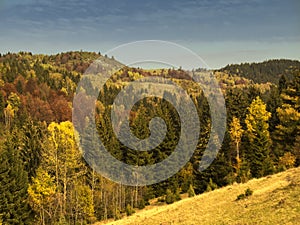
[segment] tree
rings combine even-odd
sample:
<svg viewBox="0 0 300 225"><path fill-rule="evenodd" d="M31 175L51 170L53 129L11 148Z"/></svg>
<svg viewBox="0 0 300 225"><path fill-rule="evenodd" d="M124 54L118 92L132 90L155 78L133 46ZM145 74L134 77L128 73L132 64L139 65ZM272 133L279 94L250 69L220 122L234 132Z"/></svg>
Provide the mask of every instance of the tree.
<svg viewBox="0 0 300 225"><path fill-rule="evenodd" d="M4 108L5 123L7 128L10 128L12 123L13 119L18 111L19 110L20 100L20 99L17 94L13 93L11 93L8 97L7 101L7 105L5 109Z"/></svg>
<svg viewBox="0 0 300 225"><path fill-rule="evenodd" d="M57 200L59 211L56 219L63 220L76 221L80 219L80 215L86 214L90 215L90 210L86 209L82 210L83 205L87 205L91 209L89 205L92 194L91 192L86 191L84 175L86 170L84 167L82 160L82 155L76 144L75 137L75 131L71 122L68 121L59 123L52 122L48 127L48 131L49 133L47 146L48 148L44 153L44 161L43 165L49 173L54 175L55 182L58 190L57 195ZM78 198L82 194L87 197Z"/></svg>
<svg viewBox="0 0 300 225"><path fill-rule="evenodd" d="M54 182L54 177L51 177L46 171L41 168L37 169L36 177L32 178L32 184L29 185L28 190L29 197L32 208L39 214L40 218L39 217L39 222L44 225L48 221L48 223L52 216L51 208L52 202L56 192L56 186ZM44 219L46 217L45 212L47 215L48 220Z"/></svg>
<svg viewBox="0 0 300 225"><path fill-rule="evenodd" d="M300 71L295 76L292 82L287 85L286 89L282 90L281 96L283 104L276 110L279 119L279 123L276 127L274 134L275 139L276 143L275 147L277 156L278 158L283 156L287 152L291 152L296 158L296 166L300 164L300 157L299 148L295 148L295 147L299 141L300 131Z"/></svg>
<svg viewBox="0 0 300 225"><path fill-rule="evenodd" d="M240 159L239 146L241 141L242 135L244 131L242 128L242 126L240 124L240 120L238 118L234 117L230 125L230 133L231 139L234 143L236 147L236 153L237 167L239 168Z"/></svg>
<svg viewBox="0 0 300 225"><path fill-rule="evenodd" d="M19 154L19 150L17 134L16 133L8 135L7 139L4 144L4 149L0 156L0 213L3 224L27 224L29 223L32 211L28 203L27 199L28 195L27 196L28 179L26 171L24 169L23 163L20 158Z"/></svg>
<svg viewBox="0 0 300 225"><path fill-rule="evenodd" d="M21 130L22 134L21 138L22 146L20 154L21 158L24 163L24 167L28 174L29 181L31 181L31 178L35 176L36 175L36 171L40 165L42 158L43 140L46 135L46 125L41 123L29 121L25 121L20 130Z"/></svg>
<svg viewBox="0 0 300 225"><path fill-rule="evenodd" d="M87 185L84 185L78 182L78 184L75 184L70 191L70 200L71 210L75 212L73 217L74 221L79 221L77 222L83 223L86 221L91 222L95 222L94 211L94 207L92 191Z"/></svg>
<svg viewBox="0 0 300 225"><path fill-rule="evenodd" d="M250 165L250 170L253 177L260 177L267 174L271 172L270 152L270 148L271 142L270 135L268 129L269 126L268 121L272 114L266 110L266 106L264 102L259 98L261 97L256 97L252 102L249 107L245 122L247 127L247 136L249 144L247 150L247 158Z"/></svg>
<svg viewBox="0 0 300 225"><path fill-rule="evenodd" d="M283 75L282 75L279 80L279 86L278 84L279 93L280 93L285 89L287 88L287 81L285 76Z"/></svg>
<svg viewBox="0 0 300 225"><path fill-rule="evenodd" d="M11 105L9 104L8 103L4 110L5 124L8 129L11 127L12 121L15 115L15 113Z"/></svg>

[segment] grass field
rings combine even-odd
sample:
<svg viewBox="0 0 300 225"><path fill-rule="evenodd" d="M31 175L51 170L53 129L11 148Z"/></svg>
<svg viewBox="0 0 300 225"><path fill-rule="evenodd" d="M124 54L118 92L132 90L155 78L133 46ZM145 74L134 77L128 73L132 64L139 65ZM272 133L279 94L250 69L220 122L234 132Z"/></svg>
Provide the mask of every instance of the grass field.
<svg viewBox="0 0 300 225"><path fill-rule="evenodd" d="M295 168L284 172L270 176L258 179L254 179L244 184L236 184L219 189L190 198L184 199L171 205L155 206L149 206L133 215L117 221L101 222L95 224L98 225L107 224L122 225L130 224L135 225L163 225L176 224L185 225L214 224L218 225L225 224L233 224L237 225L244 224L268 224L272 225L277 224L300 224L300 168ZM253 194L242 200L236 200L238 195L244 193L248 187L253 191Z"/></svg>

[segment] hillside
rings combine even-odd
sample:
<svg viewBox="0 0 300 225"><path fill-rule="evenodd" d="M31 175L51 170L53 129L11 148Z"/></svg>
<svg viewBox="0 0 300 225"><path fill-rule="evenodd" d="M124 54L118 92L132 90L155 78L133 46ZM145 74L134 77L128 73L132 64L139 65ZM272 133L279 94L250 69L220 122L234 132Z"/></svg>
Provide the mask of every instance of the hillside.
<svg viewBox="0 0 300 225"><path fill-rule="evenodd" d="M283 75L289 80L293 79L293 74L295 71L299 71L300 67L300 62L296 60L279 59L281 60L275 59L277 60L270 60L262 62L256 63L252 63L232 64L220 69L219 71L227 73L231 75L234 75L246 78L252 80L256 83L264 83L271 82L277 85L281 76Z"/></svg>
<svg viewBox="0 0 300 225"><path fill-rule="evenodd" d="M121 220L108 223L112 225L139 224L147 225L160 224L298 224L300 220L300 168L295 168L278 174L258 179L254 179L244 184L236 184L205 193L192 198L185 199L176 203L143 210L130 217L125 218ZM248 187L253 191L253 195L241 200L237 201L237 196L245 191ZM97 223L97 225L106 224L104 223Z"/></svg>
<svg viewBox="0 0 300 225"><path fill-rule="evenodd" d="M204 156L209 142L214 144L218 137L211 134L212 121L211 116L214 111L210 105L207 96L213 97L212 102L217 104L223 101L214 97L215 88L208 75L201 80L207 87L204 92L182 69L161 69L146 70L139 68L124 67L114 72L102 88L96 86L105 68L120 65L117 61L104 55L80 51L63 53L55 55L37 55L23 52L0 55L0 224L92 224L98 221L106 221L119 219L135 210L149 209L163 204L163 198L169 203L179 200L179 196L193 191L198 194L237 182L245 182L254 177L258 178L283 171L287 168L300 166L300 114L299 109L300 73L291 81L282 82L278 86L267 83L258 84L251 80L224 72L214 72L224 95L227 114L225 136L218 153L209 167L203 171L199 171L200 163L213 156ZM189 118L185 126L188 134L200 131L198 145L193 148L193 154L179 171L161 182L146 186L133 187L108 180L105 172L97 173L88 165L94 162L107 162L98 151L94 152L90 150L100 138L108 152L117 160L129 165L136 166L154 165L170 158L179 142L190 143L188 139L190 135L182 135L182 120L175 106L190 114L189 107L184 107L187 99L191 99L199 117L200 127ZM145 82L138 88L131 88L125 99L115 111L120 116L129 115L129 123L133 136L143 139L151 136L150 121L157 116L164 120L168 131L159 145L149 151L138 151L123 144L112 127L111 110L118 94L139 78L158 76L174 82L188 94L186 99L181 93L173 93L170 89L169 81L158 82L154 84ZM163 98L154 96L143 98L132 107L130 103L149 92L152 88L163 92ZM117 167L113 167L109 170L129 179L134 174L129 170L116 171ZM101 71L95 76L91 73L83 74L87 67ZM181 156L172 159L172 165L180 165ZM227 202L234 204L234 200L238 194L238 189ZM99 136L90 133L93 129L92 121L94 121ZM124 129L122 121L117 127L117 131ZM102 64L89 66L95 59ZM168 216L161 221L159 213L156 222L168 220ZM194 76L201 75L202 71L194 71ZM95 117L89 112L95 108ZM162 208L150 212L157 214ZM203 215L215 212L207 210ZM158 197L161 201L153 204ZM189 220L182 216L184 220L178 223ZM81 91L75 95L75 90ZM207 221L200 216L201 221Z"/></svg>

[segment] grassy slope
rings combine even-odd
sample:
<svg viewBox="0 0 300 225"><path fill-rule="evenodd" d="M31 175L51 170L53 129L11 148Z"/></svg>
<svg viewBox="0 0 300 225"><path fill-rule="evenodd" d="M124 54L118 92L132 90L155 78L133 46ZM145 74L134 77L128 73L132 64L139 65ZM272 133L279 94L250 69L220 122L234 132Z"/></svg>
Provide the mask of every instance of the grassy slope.
<svg viewBox="0 0 300 225"><path fill-rule="evenodd" d="M129 217L109 223L117 225L124 224L139 224L144 225L151 224L190 224L259 224L300 224L300 168L295 168L284 172L259 179L254 179L244 184L236 184L229 186L191 198L185 199L174 204L147 208ZM244 192L248 187L254 191L252 196L242 200L236 201L236 196ZM103 222L96 225L104 224Z"/></svg>

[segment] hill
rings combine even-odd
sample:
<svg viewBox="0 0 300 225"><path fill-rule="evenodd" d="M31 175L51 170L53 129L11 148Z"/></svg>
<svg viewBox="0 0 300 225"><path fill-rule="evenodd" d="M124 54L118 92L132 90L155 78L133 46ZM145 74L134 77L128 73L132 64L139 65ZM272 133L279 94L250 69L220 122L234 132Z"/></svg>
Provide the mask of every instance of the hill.
<svg viewBox="0 0 300 225"><path fill-rule="evenodd" d="M112 58L98 54L80 51L63 53L55 55L37 55L23 52L0 55L0 221L4 224L91 224L95 222L120 219L124 215L149 205L153 208L163 204L164 200L170 202L179 200L179 193L185 194L192 191L199 194L237 182L245 182L254 177L260 177L279 172L291 167L300 166L299 98L300 94L300 72L292 82L282 82L277 86L270 83L259 84L249 79L224 72L214 72L225 98L227 115L225 136L216 158L207 169L201 172L198 169L210 139L212 123L211 114L214 110L210 108L207 96L213 96L212 103L221 103L214 96L216 86L211 83L210 76L202 76L205 71L193 71L195 76L201 75L203 84L208 86L205 94L197 84L181 69L161 69L146 70L139 68L124 67L114 72L102 88L95 85L101 81L103 71L108 67L122 65ZM82 146L93 146L98 137L89 133L93 127L89 122L94 121L100 138L109 153L118 160L129 165L142 166L158 163L168 158L173 152L181 138L185 138L190 135L181 135L181 118L174 106L178 106L190 114L189 107L183 107L186 99L183 94L171 92L169 82L161 79L164 88L158 88L161 83L152 84L144 82L142 88L132 88L124 101L116 111L116 115L130 115L129 124L133 135L142 139L149 137L151 133L149 126L152 118L159 117L164 120L168 131L163 141L155 148L150 151L137 151L126 146L119 140L111 125L111 110L118 94L131 83L141 78L156 76L165 78L176 84L186 92L195 105L201 126L200 130L199 141L190 160L176 174L161 182L149 186L133 187L113 182L88 166L87 159L94 163L101 154L93 154L87 147L85 152L81 151ZM149 92L150 84L156 90L163 90L163 96L173 101L154 96L143 98L132 107L128 104ZM270 129L262 131L264 141L251 128L260 129L254 124L262 124ZM83 76L88 67L101 71L95 76L90 71ZM199 129L190 122L187 126L190 133ZM162 213L155 223L169 218ZM83 135L74 134L74 125L73 120L77 131L84 131ZM95 108L95 118L90 115L91 107ZM238 193L233 193L230 201L234 202ZM123 177L127 174L134 175L128 170L123 170ZM172 162L174 166L181 157L176 157ZM79 135L81 146L75 144ZM241 129L245 131L241 136L237 135ZM204 211L203 216L215 211ZM92 95L98 95L96 104ZM158 197L161 202L152 204ZM116 129L123 129L122 122ZM182 215L183 221L176 222L190 221ZM82 92L74 94L78 87ZM90 64L95 61L100 65ZM72 111L78 116L72 116ZM201 221L207 221L201 217Z"/></svg>
<svg viewBox="0 0 300 225"><path fill-rule="evenodd" d="M270 82L276 84L278 84L281 76L284 75L290 81L293 77L293 73L300 70L300 62L296 60L277 59L275 60L270 60L258 63L252 63L232 64L220 69L219 71L227 73L231 75L235 75L246 78L252 80L256 83L265 83Z"/></svg>
<svg viewBox="0 0 300 225"><path fill-rule="evenodd" d="M295 168L284 172L270 176L265 177L258 179L253 179L246 183L242 184L236 184L228 186L190 198L177 202L171 205L165 205L143 210L130 217L125 218L121 220L108 223L112 225L139 224L147 225L148 224L200 224L298 224L300 220L300 174L300 168ZM249 187L254 193L245 199L240 200L236 200L238 195L244 192ZM96 223L100 225L105 223Z"/></svg>

